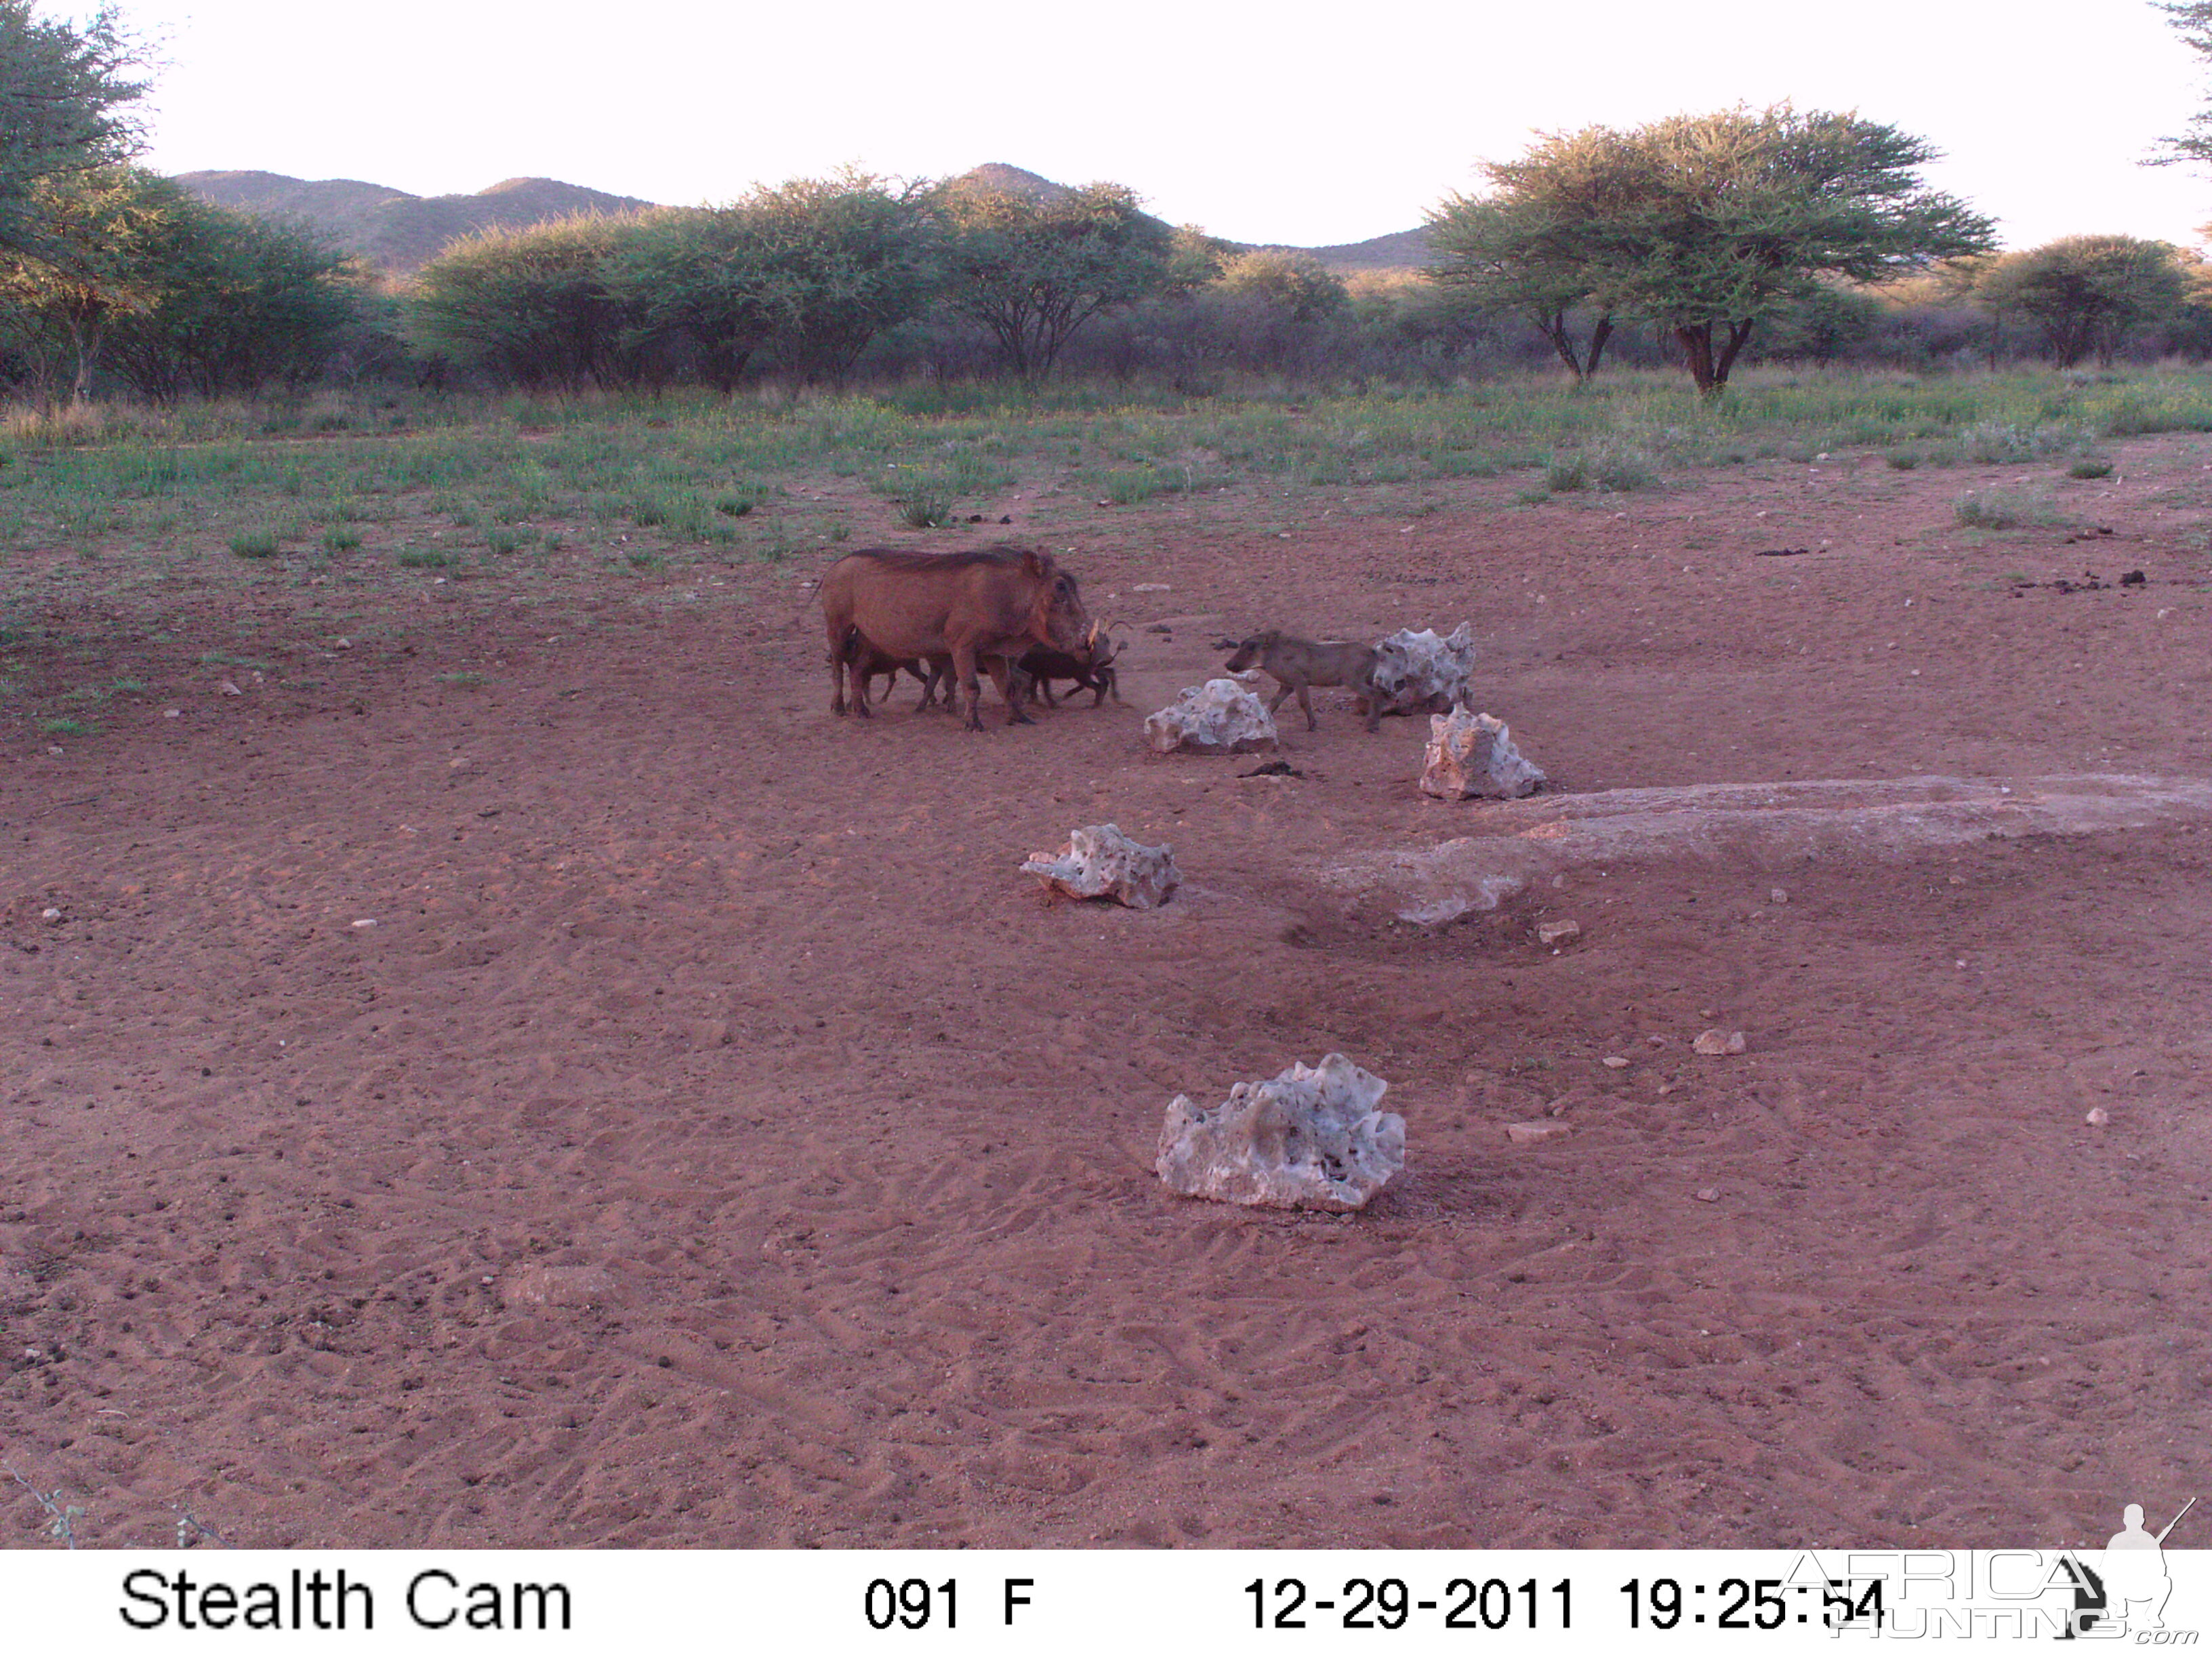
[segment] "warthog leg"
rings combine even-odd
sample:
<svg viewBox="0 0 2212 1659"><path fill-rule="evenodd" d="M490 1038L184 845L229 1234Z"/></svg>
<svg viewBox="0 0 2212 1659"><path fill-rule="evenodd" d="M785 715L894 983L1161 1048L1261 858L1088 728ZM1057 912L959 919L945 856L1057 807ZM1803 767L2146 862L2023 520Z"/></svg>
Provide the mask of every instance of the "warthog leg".
<svg viewBox="0 0 2212 1659"><path fill-rule="evenodd" d="M1006 657L991 657L984 660L995 686L1007 704L1007 725L1034 723L1033 719L1023 709L1022 703L1026 694L1025 676Z"/></svg>

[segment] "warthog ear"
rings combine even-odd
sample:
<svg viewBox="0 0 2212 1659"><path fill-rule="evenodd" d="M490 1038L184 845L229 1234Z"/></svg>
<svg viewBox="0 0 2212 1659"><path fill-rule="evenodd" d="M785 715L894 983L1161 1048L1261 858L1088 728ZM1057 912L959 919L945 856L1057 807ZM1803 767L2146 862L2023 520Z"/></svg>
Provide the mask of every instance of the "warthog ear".
<svg viewBox="0 0 2212 1659"><path fill-rule="evenodd" d="M1024 556L1024 568L1028 574L1042 578L1049 574L1054 568L1054 558L1049 553L1042 553L1036 550L1027 550Z"/></svg>

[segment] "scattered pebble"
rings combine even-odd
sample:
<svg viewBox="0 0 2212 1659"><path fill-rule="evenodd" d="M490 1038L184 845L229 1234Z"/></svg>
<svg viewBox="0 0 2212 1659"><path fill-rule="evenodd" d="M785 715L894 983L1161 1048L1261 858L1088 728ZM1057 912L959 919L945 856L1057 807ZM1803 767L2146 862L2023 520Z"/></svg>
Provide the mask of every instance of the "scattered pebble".
<svg viewBox="0 0 2212 1659"><path fill-rule="evenodd" d="M375 919L356 919L351 924L352 927L358 929L372 928L379 925Z"/></svg>
<svg viewBox="0 0 2212 1659"><path fill-rule="evenodd" d="M235 696L243 695L240 688L230 680L226 678L219 683L219 690L223 695Z"/></svg>
<svg viewBox="0 0 2212 1659"><path fill-rule="evenodd" d="M1709 1028L1693 1039L1692 1048L1698 1054L1711 1056L1741 1054L1747 1051L1747 1036L1743 1031L1724 1032L1717 1028Z"/></svg>
<svg viewBox="0 0 2212 1659"><path fill-rule="evenodd" d="M1618 1071L1626 1069L1631 1063L1626 1056L1609 1055L1603 1058L1601 1064L1607 1068Z"/></svg>
<svg viewBox="0 0 2212 1659"><path fill-rule="evenodd" d="M1538 932L1539 943L1547 947L1556 948L1579 937L1581 929L1578 922L1571 920L1561 920L1539 924Z"/></svg>
<svg viewBox="0 0 2212 1659"><path fill-rule="evenodd" d="M182 710L178 708L170 708L163 710L163 717L168 719L176 719L180 717Z"/></svg>
<svg viewBox="0 0 2212 1659"><path fill-rule="evenodd" d="M1138 583L1133 586L1132 592L1139 593L1147 592L1164 592L1172 591L1170 585L1164 583Z"/></svg>
<svg viewBox="0 0 2212 1659"><path fill-rule="evenodd" d="M58 908L49 906L41 912L42 919L50 923L58 922L62 919L63 912Z"/></svg>
<svg viewBox="0 0 2212 1659"><path fill-rule="evenodd" d="M2111 1121L2110 1114L2103 1107L2097 1107L2090 1109L2086 1115L2085 1121L2089 1126L2101 1127L2107 1126Z"/></svg>
<svg viewBox="0 0 2212 1659"><path fill-rule="evenodd" d="M1717 1188L1707 1187L1698 1189L1694 1195L1697 1200L1701 1202L1711 1203L1717 1201L1722 1194Z"/></svg>
<svg viewBox="0 0 2212 1659"><path fill-rule="evenodd" d="M1770 890L1770 902L1778 906L1786 904L1789 901L1789 894L1785 889L1778 886Z"/></svg>
<svg viewBox="0 0 2212 1659"><path fill-rule="evenodd" d="M1537 1144L1551 1139L1565 1136L1573 1133L1571 1125L1557 1120L1532 1122L1516 1122L1506 1125L1505 1129L1510 1139L1515 1144Z"/></svg>

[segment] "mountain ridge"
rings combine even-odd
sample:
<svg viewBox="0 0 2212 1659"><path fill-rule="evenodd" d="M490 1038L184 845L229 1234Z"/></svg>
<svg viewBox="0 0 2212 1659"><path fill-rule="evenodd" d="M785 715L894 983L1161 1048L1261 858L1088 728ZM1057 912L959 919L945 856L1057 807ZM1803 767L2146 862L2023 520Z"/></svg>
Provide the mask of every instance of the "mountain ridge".
<svg viewBox="0 0 2212 1659"><path fill-rule="evenodd" d="M411 275L454 240L486 229L519 228L578 214L617 214L651 209L654 203L537 176L507 179L473 193L424 197L356 179L308 180L259 170L197 170L175 175L176 182L216 205L306 225L326 235L340 251L356 254L391 276ZM1284 244L1232 244L1241 250L1259 247L1308 254L1340 276L1365 270L1419 269L1426 258L1425 230L1417 228L1351 243L1306 247ZM984 163L948 182L958 187L1009 191L1037 202L1067 194L1070 187L1009 163Z"/></svg>

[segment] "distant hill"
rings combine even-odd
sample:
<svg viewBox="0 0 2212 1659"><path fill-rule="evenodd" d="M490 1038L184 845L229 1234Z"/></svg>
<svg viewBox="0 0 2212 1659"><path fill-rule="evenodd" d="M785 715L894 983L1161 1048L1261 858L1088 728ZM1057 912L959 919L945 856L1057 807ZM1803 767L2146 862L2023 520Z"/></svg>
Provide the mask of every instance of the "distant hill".
<svg viewBox="0 0 2212 1659"><path fill-rule="evenodd" d="M946 182L952 190L1012 194L1042 204L1071 194L1070 187L1018 167L999 162L985 163Z"/></svg>
<svg viewBox="0 0 2212 1659"><path fill-rule="evenodd" d="M177 175L177 181L208 202L260 216L302 222L328 235L337 246L392 274L408 274L428 262L451 240L486 228L524 227L583 213L613 214L647 208L654 204L543 178L510 179L474 194L421 198L386 186L351 179L307 180L259 171L200 171ZM1354 243L1285 251L1308 252L1340 275L1364 270L1419 269L1427 260L1426 232L1416 228ZM990 161L947 182L952 188L1010 192L1042 203L1068 194L1069 187L1011 164ZM1240 248L1285 245L1234 244Z"/></svg>
<svg viewBox="0 0 2212 1659"><path fill-rule="evenodd" d="M1426 228L1418 228L1372 238L1358 243L1312 247L1303 251L1310 253L1325 267L1341 275L1364 270L1416 270L1425 267L1430 258Z"/></svg>
<svg viewBox="0 0 2212 1659"><path fill-rule="evenodd" d="M391 273L410 272L429 262L447 242L483 229L525 227L580 213L615 214L649 207L653 204L542 178L509 179L474 194L421 198L392 188L356 180L307 180L257 171L201 171L178 175L176 181L210 203L262 216L301 221L327 234L337 246Z"/></svg>
<svg viewBox="0 0 2212 1659"><path fill-rule="evenodd" d="M1303 248L1288 245L1231 243L1240 252L1259 247L1313 255L1324 267L1340 275L1365 270L1416 270L1425 265L1429 253L1425 228L1389 234L1358 243ZM1067 194L1069 187L1022 168L1001 162L990 162L978 167L947 182L953 188L1008 192L1042 204Z"/></svg>

